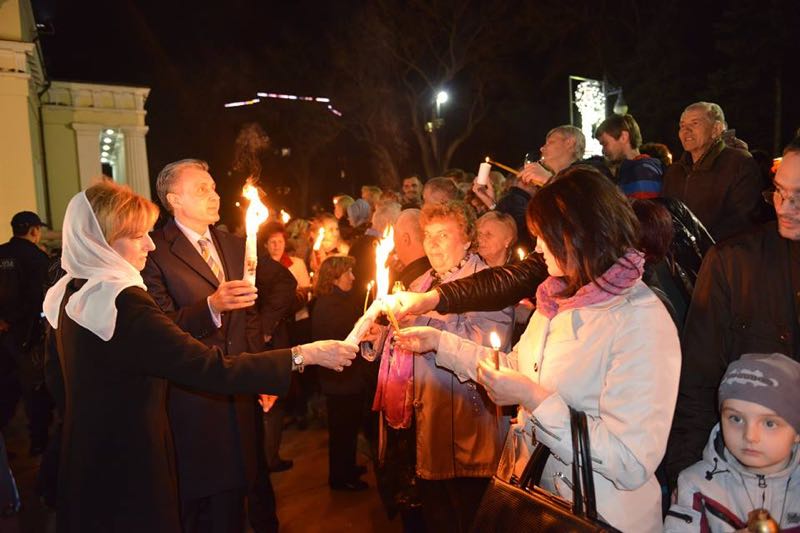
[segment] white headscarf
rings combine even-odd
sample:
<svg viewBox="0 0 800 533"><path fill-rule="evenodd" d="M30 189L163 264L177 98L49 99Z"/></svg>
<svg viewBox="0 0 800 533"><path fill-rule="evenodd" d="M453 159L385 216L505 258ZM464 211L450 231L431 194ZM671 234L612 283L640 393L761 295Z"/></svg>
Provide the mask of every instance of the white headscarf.
<svg viewBox="0 0 800 533"><path fill-rule="evenodd" d="M43 307L45 316L53 328L57 328L60 308L68 282L73 279L87 279L86 283L70 297L65 307L67 315L79 325L89 330L106 342L113 336L117 317L115 301L119 293L127 287L136 286L147 289L138 270L122 257L107 243L87 197L83 191L72 198L67 207L63 226L61 267L67 272L46 294Z"/></svg>

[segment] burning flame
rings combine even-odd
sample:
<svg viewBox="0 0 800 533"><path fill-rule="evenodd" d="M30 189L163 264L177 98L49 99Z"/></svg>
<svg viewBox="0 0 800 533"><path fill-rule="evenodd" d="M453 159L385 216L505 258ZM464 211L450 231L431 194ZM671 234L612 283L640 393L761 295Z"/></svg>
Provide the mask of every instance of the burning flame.
<svg viewBox="0 0 800 533"><path fill-rule="evenodd" d="M280 216L283 224L287 224L291 220L291 216L287 212L282 209L280 212Z"/></svg>
<svg viewBox="0 0 800 533"><path fill-rule="evenodd" d="M501 346L501 341L496 331L492 331L490 334L490 343L493 349L495 350L499 350Z"/></svg>
<svg viewBox="0 0 800 533"><path fill-rule="evenodd" d="M269 213L268 209L261 201L259 195L259 190L248 180L242 191L242 195L249 200L249 205L246 212L245 219L246 230L245 259L243 279L250 282L251 284L255 284L255 279L257 263L257 234L260 225L267 220Z"/></svg>
<svg viewBox="0 0 800 533"><path fill-rule="evenodd" d="M520 260L520 261L524 260L526 256L523 249L520 247L518 247L517 250L517 254Z"/></svg>
<svg viewBox="0 0 800 533"><path fill-rule="evenodd" d="M322 242L324 238L325 234L325 230L324 227L320 227L318 231L318 234L316 238L313 246L313 250L318 252L321 248Z"/></svg>
<svg viewBox="0 0 800 533"><path fill-rule="evenodd" d="M247 209L245 219L246 227L246 231L248 239L256 236L259 226L268 219L269 212L266 206L261 202L258 189L249 182L243 186L242 195L249 200L249 206Z"/></svg>
<svg viewBox="0 0 800 533"><path fill-rule="evenodd" d="M385 230L382 238L378 243L376 249L376 283L377 287L376 294L376 298L380 298L389 294L389 270L387 263L390 254L394 247L393 233L393 228L390 224Z"/></svg>
<svg viewBox="0 0 800 533"><path fill-rule="evenodd" d="M489 156L485 157L485 163L490 163L491 162L491 158Z"/></svg>

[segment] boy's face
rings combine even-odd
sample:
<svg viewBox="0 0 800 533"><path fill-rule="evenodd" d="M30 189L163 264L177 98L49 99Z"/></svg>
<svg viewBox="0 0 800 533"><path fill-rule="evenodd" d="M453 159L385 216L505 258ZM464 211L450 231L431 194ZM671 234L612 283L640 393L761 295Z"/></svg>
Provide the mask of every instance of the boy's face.
<svg viewBox="0 0 800 533"><path fill-rule="evenodd" d="M725 445L736 458L753 473L766 475L780 471L786 466L790 458L794 444L800 442L800 437L792 426L770 409L755 403L736 399L728 399L723 402L721 412L721 424Z"/></svg>

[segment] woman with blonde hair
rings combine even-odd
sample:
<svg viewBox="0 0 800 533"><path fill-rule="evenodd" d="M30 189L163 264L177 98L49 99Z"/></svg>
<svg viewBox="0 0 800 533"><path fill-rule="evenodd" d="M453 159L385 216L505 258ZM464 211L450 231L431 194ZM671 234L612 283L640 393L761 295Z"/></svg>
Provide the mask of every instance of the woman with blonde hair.
<svg viewBox="0 0 800 533"><path fill-rule="evenodd" d="M148 233L158 214L155 204L112 182L102 182L72 197L64 218L62 267L67 274L48 291L44 304L45 316L55 330L59 361L48 361L48 371L59 373L64 384L65 406L58 495L58 532L128 531L181 531L174 451L167 418L166 397L168 380L201 390L219 393L285 393L292 370L314 363L339 370L350 364L358 347L335 341L324 341L298 347L295 358L289 349L224 357L218 348L209 348L180 329L149 297L140 273L154 244Z"/></svg>

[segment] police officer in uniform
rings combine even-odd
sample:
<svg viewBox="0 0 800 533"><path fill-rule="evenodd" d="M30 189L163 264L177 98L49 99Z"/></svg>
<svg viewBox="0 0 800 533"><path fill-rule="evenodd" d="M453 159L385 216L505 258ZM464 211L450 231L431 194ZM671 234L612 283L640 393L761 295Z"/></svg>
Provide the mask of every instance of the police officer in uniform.
<svg viewBox="0 0 800 533"><path fill-rule="evenodd" d="M0 245L0 428L4 427L13 416L21 392L29 423L31 455L37 455L43 451L47 444L52 402L44 385L42 368L43 332L42 306L50 261L47 254L38 247L44 224L37 214L29 211L22 211L13 216L11 222L13 236L7 243Z"/></svg>

